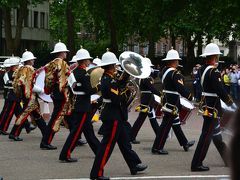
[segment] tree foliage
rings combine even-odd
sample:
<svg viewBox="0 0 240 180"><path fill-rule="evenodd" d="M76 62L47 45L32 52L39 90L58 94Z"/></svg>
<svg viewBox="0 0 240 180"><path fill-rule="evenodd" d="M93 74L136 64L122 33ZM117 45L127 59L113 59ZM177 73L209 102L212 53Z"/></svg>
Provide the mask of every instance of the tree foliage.
<svg viewBox="0 0 240 180"><path fill-rule="evenodd" d="M66 43L73 55L82 44L87 49L93 53L93 56L102 54L107 47L118 55L122 49L123 43L133 47L133 42L144 45L148 44L149 48L148 56L154 57L155 48L154 44L162 37L166 37L172 41L174 47L176 37L179 37L186 42L187 50L187 58L190 62L194 57L194 48L197 44L199 49L198 53L200 55L204 37L209 43L213 38L217 38L224 43L228 43L230 34L235 39L239 38L240 34L240 19L239 12L240 2L237 0L224 0L220 1L216 0L181 0L177 1L171 0L131 0L133 1L121 0L57 0L50 3L50 28L52 37L56 42L60 39ZM1 9L4 9L4 18L7 40L12 44L7 47L13 52L19 45L19 39L21 31L22 18L19 18L18 31L15 36L11 34L9 23L9 9L14 8L24 9L29 2L28 0L15 1L13 0L0 0ZM41 3L43 0L32 0L31 3ZM23 18L25 16L25 12L21 10Z"/></svg>

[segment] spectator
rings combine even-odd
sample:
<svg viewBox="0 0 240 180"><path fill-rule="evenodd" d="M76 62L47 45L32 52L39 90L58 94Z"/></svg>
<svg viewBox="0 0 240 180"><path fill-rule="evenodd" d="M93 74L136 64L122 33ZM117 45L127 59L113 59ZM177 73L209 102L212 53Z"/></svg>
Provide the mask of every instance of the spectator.
<svg viewBox="0 0 240 180"><path fill-rule="evenodd" d="M237 93L238 89L238 83L239 75L235 65L233 66L232 67L232 71L230 73L230 77L231 85L230 90L231 94L234 99L234 100L238 100L238 91Z"/></svg>
<svg viewBox="0 0 240 180"><path fill-rule="evenodd" d="M202 93L201 89L201 85L200 78L199 70L201 66L202 65L198 64L193 68L192 76L193 74L193 85L194 93L195 101L198 102L200 101L201 97L201 91Z"/></svg>
<svg viewBox="0 0 240 180"><path fill-rule="evenodd" d="M230 72L228 68L227 67L224 71L223 69L223 77L222 75L223 78L224 86L227 92L230 94L230 88L231 82L230 78L229 73Z"/></svg>

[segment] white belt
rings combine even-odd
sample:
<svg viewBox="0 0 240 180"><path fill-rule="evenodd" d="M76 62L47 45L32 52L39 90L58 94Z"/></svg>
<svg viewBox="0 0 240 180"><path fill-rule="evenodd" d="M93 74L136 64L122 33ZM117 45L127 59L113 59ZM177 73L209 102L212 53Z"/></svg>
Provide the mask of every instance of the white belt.
<svg viewBox="0 0 240 180"><path fill-rule="evenodd" d="M153 93L150 91L141 91L141 93Z"/></svg>
<svg viewBox="0 0 240 180"><path fill-rule="evenodd" d="M203 97L204 96L213 97L217 97L219 96L215 93L202 92Z"/></svg>
<svg viewBox="0 0 240 180"><path fill-rule="evenodd" d="M181 95L176 91L163 90L164 93L172 94L179 95Z"/></svg>
<svg viewBox="0 0 240 180"><path fill-rule="evenodd" d="M111 99L107 99L103 98L103 102L107 103L111 103L112 102Z"/></svg>
<svg viewBox="0 0 240 180"><path fill-rule="evenodd" d="M85 95L86 93L82 91L73 91L73 94L78 95Z"/></svg>
<svg viewBox="0 0 240 180"><path fill-rule="evenodd" d="M4 87L4 88L9 89L13 89L13 87L5 86Z"/></svg>

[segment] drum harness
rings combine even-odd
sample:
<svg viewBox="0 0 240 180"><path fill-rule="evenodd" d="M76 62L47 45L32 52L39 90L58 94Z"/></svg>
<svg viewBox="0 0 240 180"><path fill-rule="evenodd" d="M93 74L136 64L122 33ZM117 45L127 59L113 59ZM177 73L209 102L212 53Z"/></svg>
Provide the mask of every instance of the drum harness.
<svg viewBox="0 0 240 180"><path fill-rule="evenodd" d="M162 91L161 102L163 102L163 97L167 92L167 94L171 94L178 95L178 100L180 100L180 94L176 91L174 91L166 90L164 85L164 81L168 73L172 71L175 71L175 68L170 68L166 70L162 77L163 90ZM167 96L165 96L166 98L166 102L162 107L162 111L165 112L171 113L172 115L177 116L179 111L177 105L176 107L177 101L175 105L168 103L167 98ZM174 77L174 74L173 75Z"/></svg>
<svg viewBox="0 0 240 180"><path fill-rule="evenodd" d="M204 116L212 117L217 118L218 118L218 111L215 107L217 102L218 96L216 93L209 93L204 91L203 85L205 78L206 74L209 70L214 68L214 66L210 65L204 70L204 71L201 77L201 81L202 95L201 100L199 104L199 113L203 115ZM213 107L208 106L206 100L205 96L206 97L216 97L216 99ZM213 113L209 113L209 110L212 110ZM205 105L202 104L205 102ZM211 72L210 73L211 75Z"/></svg>

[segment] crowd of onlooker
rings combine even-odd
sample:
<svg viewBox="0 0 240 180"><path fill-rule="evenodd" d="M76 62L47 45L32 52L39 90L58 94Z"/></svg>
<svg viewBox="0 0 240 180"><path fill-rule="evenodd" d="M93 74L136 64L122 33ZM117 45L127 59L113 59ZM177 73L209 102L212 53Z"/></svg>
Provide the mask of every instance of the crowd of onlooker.
<svg viewBox="0 0 240 180"><path fill-rule="evenodd" d="M225 87L228 92L229 93L230 93L234 100L239 101L240 99L240 66L239 66L236 64L232 65L229 66L229 67L222 70L221 73L221 74L223 81Z"/></svg>
<svg viewBox="0 0 240 180"><path fill-rule="evenodd" d="M240 101L240 66L236 64L231 64L230 66L220 69L222 81L226 90L232 97L236 102L239 101ZM196 64L193 68L192 72L193 84L194 97L196 102L199 102L201 98L201 91L202 93L201 85L201 81L199 71L198 71L201 66L200 64Z"/></svg>

